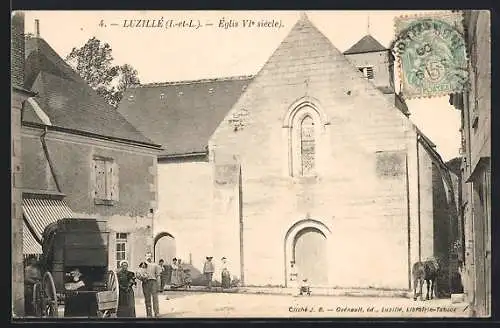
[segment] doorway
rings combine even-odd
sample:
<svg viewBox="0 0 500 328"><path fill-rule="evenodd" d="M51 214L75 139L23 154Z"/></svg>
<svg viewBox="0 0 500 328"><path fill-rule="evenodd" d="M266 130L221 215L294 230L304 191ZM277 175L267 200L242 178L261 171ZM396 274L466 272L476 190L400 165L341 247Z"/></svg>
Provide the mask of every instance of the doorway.
<svg viewBox="0 0 500 328"><path fill-rule="evenodd" d="M284 240L284 270L285 286L289 288L290 278L290 262L295 261L297 271L299 278L306 277L310 285L316 287L329 285L329 249L328 245L331 234L331 230L322 222L318 220L307 218L309 219L300 220L296 222L287 230Z"/></svg>
<svg viewBox="0 0 500 328"><path fill-rule="evenodd" d="M301 230L297 233L294 239L293 252L293 259L296 264L299 279L303 279L307 278L309 283L312 285L321 286L327 285L328 280L326 247L326 236L318 228L309 227Z"/></svg>
<svg viewBox="0 0 500 328"><path fill-rule="evenodd" d="M155 253L154 257L155 263L162 259L167 263L171 264L172 260L176 255L176 247L175 238L169 233L164 232L157 235L154 242L154 249Z"/></svg>

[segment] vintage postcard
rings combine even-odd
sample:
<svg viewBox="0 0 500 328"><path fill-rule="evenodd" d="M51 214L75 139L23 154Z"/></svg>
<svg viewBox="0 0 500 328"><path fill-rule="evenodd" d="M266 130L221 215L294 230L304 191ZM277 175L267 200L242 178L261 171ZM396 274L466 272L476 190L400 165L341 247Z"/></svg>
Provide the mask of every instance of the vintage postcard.
<svg viewBox="0 0 500 328"><path fill-rule="evenodd" d="M491 187L490 150L491 44L489 11L469 10L439 11L16 11L12 13L11 55L12 273L12 317L48 320L97 317L107 321L123 318L367 318L458 318L491 316Z"/></svg>

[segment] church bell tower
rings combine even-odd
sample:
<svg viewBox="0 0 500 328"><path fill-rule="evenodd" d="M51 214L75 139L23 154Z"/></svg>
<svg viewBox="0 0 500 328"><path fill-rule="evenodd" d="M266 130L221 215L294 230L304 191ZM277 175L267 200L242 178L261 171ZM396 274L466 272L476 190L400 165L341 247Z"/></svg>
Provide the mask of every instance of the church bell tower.
<svg viewBox="0 0 500 328"><path fill-rule="evenodd" d="M388 99L394 102L395 106L401 110L407 116L411 115L403 99L395 93L394 80L394 62L389 49L385 47L370 34L368 29L368 33L350 48L343 53L348 60L350 62L361 71L365 78L372 82Z"/></svg>

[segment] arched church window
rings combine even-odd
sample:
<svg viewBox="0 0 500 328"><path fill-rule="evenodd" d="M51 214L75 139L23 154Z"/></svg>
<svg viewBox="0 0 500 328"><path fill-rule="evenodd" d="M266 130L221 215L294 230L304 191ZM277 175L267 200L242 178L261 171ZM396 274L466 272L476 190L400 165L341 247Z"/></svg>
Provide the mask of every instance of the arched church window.
<svg viewBox="0 0 500 328"><path fill-rule="evenodd" d="M302 119L301 124L300 145L301 167L301 175L305 176L311 174L314 169L315 165L315 140L314 121L311 116L307 115Z"/></svg>
<svg viewBox="0 0 500 328"><path fill-rule="evenodd" d="M311 98L302 98L290 106L288 112L284 118L283 127L287 129L288 139L288 174L292 177L299 177L303 176L312 177L316 176L321 173L321 156L316 152L320 153L325 147L325 138L324 140L325 127L328 123L325 116L318 106L316 100Z"/></svg>

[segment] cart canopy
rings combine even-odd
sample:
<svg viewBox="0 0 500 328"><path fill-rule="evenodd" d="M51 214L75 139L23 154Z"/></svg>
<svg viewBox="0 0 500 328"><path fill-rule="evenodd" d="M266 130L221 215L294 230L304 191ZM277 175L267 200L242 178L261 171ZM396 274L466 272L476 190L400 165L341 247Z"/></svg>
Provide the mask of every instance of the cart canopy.
<svg viewBox="0 0 500 328"><path fill-rule="evenodd" d="M62 219L47 226L44 231L42 236L43 264L45 264L47 270L51 270L55 264L59 264L65 267L76 267L80 266L91 267L107 267L108 263L108 239L109 231L107 230L106 221L94 219L86 218L81 219L77 218Z"/></svg>

